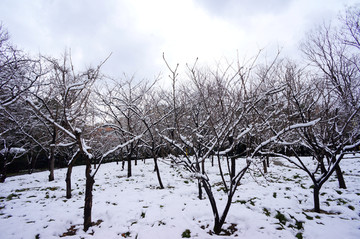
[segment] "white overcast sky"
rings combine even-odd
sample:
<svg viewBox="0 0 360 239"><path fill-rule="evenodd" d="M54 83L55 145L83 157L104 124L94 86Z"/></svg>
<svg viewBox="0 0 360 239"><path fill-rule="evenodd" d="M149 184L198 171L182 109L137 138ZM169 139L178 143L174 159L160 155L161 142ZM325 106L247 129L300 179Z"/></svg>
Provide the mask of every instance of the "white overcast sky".
<svg viewBox="0 0 360 239"><path fill-rule="evenodd" d="M171 64L180 63L180 67L192 62L198 57L202 64L211 64L222 59L236 59L237 51L241 57L253 55L258 49L266 47L269 52L282 46L284 54L297 54L298 43L305 37L305 33L324 21L336 18L341 10L359 1L352 0L0 0L0 20L11 36L11 41L20 48L33 54L39 53L60 57L66 48L71 48L73 60L78 68L82 69L89 65L96 65L112 52L113 54L102 70L116 78L121 77L123 73L130 75L134 74L138 77L151 79L161 71L166 73L165 65L162 60L163 51Z"/></svg>

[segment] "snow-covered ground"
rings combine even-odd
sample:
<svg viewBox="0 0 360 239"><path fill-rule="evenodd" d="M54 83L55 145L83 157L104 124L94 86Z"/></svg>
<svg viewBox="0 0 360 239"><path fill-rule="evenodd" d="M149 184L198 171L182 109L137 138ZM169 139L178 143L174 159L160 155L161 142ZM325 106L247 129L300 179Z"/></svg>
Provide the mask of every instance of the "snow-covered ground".
<svg viewBox="0 0 360 239"><path fill-rule="evenodd" d="M56 170L56 180L52 182L47 181L48 172L44 172L7 178L6 182L0 185L0 238L57 238L67 232L76 232L74 236L67 235L63 238L135 238L142 239L181 238L184 231L190 232L191 238L276 238L305 238L328 239L335 238L360 239L360 155L356 158L343 159L341 166L343 170L348 189L340 189L334 176L321 189L321 209L327 212L318 214L310 211L313 207L311 181L304 173L280 159L274 159L265 178L259 175L256 170L246 174L234 197L224 228L234 228L235 232L230 236L219 236L208 234L213 225L212 211L208 199L198 200L196 180L191 179L187 173L178 168L173 168L161 162L160 167L165 189L157 189L158 184L151 160L140 162L133 169L133 177L126 178L126 170L122 171L120 164L110 163L102 165L96 177L93 206L93 221L98 223L86 232L82 231L84 195L84 166L75 167L73 171L73 199L65 199L65 169ZM218 169L209 164L207 167L214 186L213 190L220 208L226 203L226 196L222 189L221 180L217 174Z"/></svg>

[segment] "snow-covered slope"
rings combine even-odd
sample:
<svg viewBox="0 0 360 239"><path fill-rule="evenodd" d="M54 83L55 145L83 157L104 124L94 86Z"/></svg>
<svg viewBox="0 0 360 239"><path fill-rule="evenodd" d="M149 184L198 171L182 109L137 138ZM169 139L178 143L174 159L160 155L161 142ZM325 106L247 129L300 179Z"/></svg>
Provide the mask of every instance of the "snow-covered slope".
<svg viewBox="0 0 360 239"><path fill-rule="evenodd" d="M213 225L211 208L207 199L201 200L197 198L197 182L179 168L174 168L160 162L160 168L165 186L163 190L157 189L157 181L152 160L140 162L133 169L133 177L127 179L125 171L121 171L121 164L112 163L104 164L96 177L93 207L93 221L98 223L86 232L82 231L84 196L84 167L80 166L73 169L73 199L65 199L65 169L56 170L56 181L47 182L47 172L38 173L8 178L5 183L0 185L0 238L57 238L65 233L65 238L136 238L140 239L155 238L181 238L186 235L185 230L193 238L293 238L298 237L320 239L342 238L353 239L360 238L360 158L345 158L341 163L348 189L339 189L335 177L331 178L321 190L321 209L327 212L318 214L310 211L313 207L312 191L309 178L301 171L292 167L280 159L274 159L265 178L260 176L255 166L245 176L234 198L224 228L234 232L229 236L218 236L209 234ZM226 194L222 191L221 180L217 174L218 169L208 164L207 167L219 207L223 207L226 201ZM70 236L73 231L76 235Z"/></svg>

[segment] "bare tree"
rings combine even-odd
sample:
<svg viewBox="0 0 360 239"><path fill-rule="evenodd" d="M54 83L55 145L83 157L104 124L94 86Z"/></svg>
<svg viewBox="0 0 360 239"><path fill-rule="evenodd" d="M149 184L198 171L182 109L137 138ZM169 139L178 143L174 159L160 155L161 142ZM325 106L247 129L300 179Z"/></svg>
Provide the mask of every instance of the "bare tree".
<svg viewBox="0 0 360 239"><path fill-rule="evenodd" d="M86 231L91 225L92 192L94 181L94 177L91 173L91 165L92 155L86 141L86 124L88 115L87 106L91 91L91 87L99 77L101 63L96 69L89 69L82 73L75 73L69 54L65 53L62 63L55 59L47 59L53 68L53 76L57 85L53 86L58 88L61 94L57 95L61 109L61 119L60 123L48 109L47 111L48 106L43 98L35 102L28 98L27 102L37 114L41 118L66 135L62 141L56 144L60 146L76 146L77 148L69 164L70 171L76 158L80 155L85 159L86 165L86 169L85 173L86 177L85 203L84 212L84 230Z"/></svg>
<svg viewBox="0 0 360 239"><path fill-rule="evenodd" d="M314 211L320 212L320 206L319 193L322 186L336 170L340 182L344 180L339 178L342 177L342 173L338 171L340 163L347 151L355 147L360 144L359 136L360 128L353 123L359 113L360 107L340 110L339 108L337 95L333 95L334 87L328 85L325 81L318 78L310 78L310 82L306 77L306 74L301 70L297 69L294 64L290 64L285 67L284 79L287 85L284 96L287 100L287 105L286 110L289 122L305 125L309 123L308 127L298 128L296 131L290 132L277 140L274 143L288 147L291 153L295 158L290 157L282 153L276 152L272 152L272 154L286 159L291 163L308 174L313 183L314 207ZM315 169L308 165L298 150L299 146L305 149L311 154L316 165ZM316 122L311 124L308 122Z"/></svg>
<svg viewBox="0 0 360 239"><path fill-rule="evenodd" d="M279 84L266 87L262 87L265 80L264 74L253 74L249 71L253 71L257 56L247 66L235 68L230 64L223 71L219 68L216 72L199 70L196 66L196 61L193 66L188 66L190 82L186 82L187 86L184 91L177 91L177 103L176 108L178 112L175 127L165 128L158 134L172 147L179 153L171 156L172 162L190 172L199 180L200 187L204 189L210 202L214 217L214 233L219 234L230 209L231 203L242 178L257 155L261 154L262 149L279 140L285 134L296 129L313 125L316 121L305 124L286 124L275 127L270 125L277 120L270 121L269 119L280 113L275 112L284 110L283 106L275 107L277 102L271 102L269 98L274 98L285 89ZM207 176L207 171L202 165L211 156L215 156L218 162L219 172L227 199L225 207L221 212L219 209L212 188L211 179ZM250 135L255 135L259 139L248 146L248 156L239 170L235 166L237 161L241 160L240 156L244 153L242 145ZM276 66L277 58L266 67L268 72ZM263 134L263 128L270 131L267 137L258 137ZM250 87L243 82L248 82L249 78L256 83Z"/></svg>

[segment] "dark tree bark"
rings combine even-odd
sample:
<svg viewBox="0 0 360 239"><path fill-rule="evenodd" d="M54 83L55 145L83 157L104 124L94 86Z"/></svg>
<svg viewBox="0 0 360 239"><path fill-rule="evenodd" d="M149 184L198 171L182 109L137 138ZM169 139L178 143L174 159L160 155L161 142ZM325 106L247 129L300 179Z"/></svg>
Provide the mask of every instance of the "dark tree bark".
<svg viewBox="0 0 360 239"><path fill-rule="evenodd" d="M53 130L52 139L50 147L49 164L49 170L50 172L49 177L49 181L53 181L54 180L54 176L55 158L55 152L56 134L56 128L57 127L53 126Z"/></svg>
<svg viewBox="0 0 360 239"><path fill-rule="evenodd" d="M132 170L131 159L131 155L129 154L127 158L127 165L128 163L127 172L127 176L128 178L132 176Z"/></svg>
<svg viewBox="0 0 360 239"><path fill-rule="evenodd" d="M0 165L1 163L0 168L0 183L4 183L6 178L7 172L5 159L1 156L0 157Z"/></svg>
<svg viewBox="0 0 360 239"><path fill-rule="evenodd" d="M314 201L314 211L318 213L320 213L320 204L319 195L320 189L318 185L314 185L313 193Z"/></svg>
<svg viewBox="0 0 360 239"><path fill-rule="evenodd" d="M157 176L159 184L159 188L161 189L165 189L164 188L161 178L160 171L159 169L156 155L153 155L155 167L155 169Z"/></svg>
<svg viewBox="0 0 360 239"><path fill-rule="evenodd" d="M267 171L267 165L265 157L262 161L263 165L264 172L266 175Z"/></svg>
<svg viewBox="0 0 360 239"><path fill-rule="evenodd" d="M230 174L231 172L231 178L234 178L235 177L236 169L236 159L233 155L233 157L231 157L231 169Z"/></svg>
<svg viewBox="0 0 360 239"><path fill-rule="evenodd" d="M336 174L338 179L339 185L340 188L345 189L347 188L346 185L343 175L342 171L339 164L335 167Z"/></svg>
<svg viewBox="0 0 360 239"><path fill-rule="evenodd" d="M75 163L78 156L79 155L75 155L73 159L70 162L67 169L66 180L65 178L66 184L66 198L69 199L70 199L72 195L71 192L72 191L71 186L71 179L72 169Z"/></svg>
<svg viewBox="0 0 360 239"><path fill-rule="evenodd" d="M89 158L87 158L86 169L86 183L85 196L84 215L84 231L87 231L92 225L92 203L93 197L92 193L93 189L93 186L95 182L94 178L91 175L91 162Z"/></svg>

